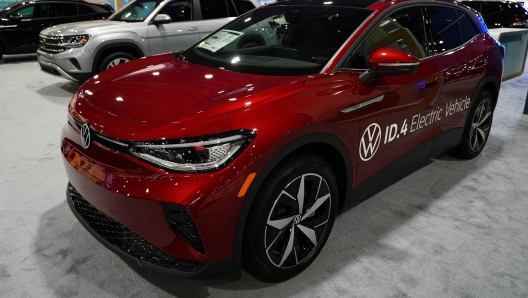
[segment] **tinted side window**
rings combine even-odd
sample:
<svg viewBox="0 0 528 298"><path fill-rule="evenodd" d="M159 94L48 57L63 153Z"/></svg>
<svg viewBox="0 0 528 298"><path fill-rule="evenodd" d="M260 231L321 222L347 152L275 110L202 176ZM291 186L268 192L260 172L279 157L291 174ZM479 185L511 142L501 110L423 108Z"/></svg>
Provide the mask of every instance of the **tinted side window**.
<svg viewBox="0 0 528 298"><path fill-rule="evenodd" d="M482 6L482 14L483 16L498 13L503 10L501 5L499 4L493 4L483 3Z"/></svg>
<svg viewBox="0 0 528 298"><path fill-rule="evenodd" d="M77 16L78 14L77 10L77 6L76 4L64 3L55 3L54 6L55 11L54 16L57 17L66 17Z"/></svg>
<svg viewBox="0 0 528 298"><path fill-rule="evenodd" d="M179 1L177 2L173 2L165 6L160 12L162 14L166 14L170 16L172 21L173 22L192 21L192 1Z"/></svg>
<svg viewBox="0 0 528 298"><path fill-rule="evenodd" d="M78 7L79 15L83 15L95 13L95 11L90 7L86 5L79 4Z"/></svg>
<svg viewBox="0 0 528 298"><path fill-rule="evenodd" d="M463 44L457 13L455 9L449 7L433 6L428 6L427 9L429 15L433 40L433 47L436 54L448 51Z"/></svg>
<svg viewBox="0 0 528 298"><path fill-rule="evenodd" d="M14 16L18 15L22 17L23 19L40 18L48 18L49 16L49 5L47 4L38 4L34 5L28 6L10 15L10 16Z"/></svg>
<svg viewBox="0 0 528 298"><path fill-rule="evenodd" d="M33 14L35 9L35 5L31 5L17 11L11 14L10 17L15 16L19 16L23 18L24 19L28 19L33 18Z"/></svg>
<svg viewBox="0 0 528 298"><path fill-rule="evenodd" d="M462 36L462 42L464 43L472 39L472 38L478 34L478 33L473 23L469 18L463 11L457 10L457 13L459 17L459 23L461 28Z"/></svg>
<svg viewBox="0 0 528 298"><path fill-rule="evenodd" d="M234 0L234 2L235 4L239 14L241 15L255 8L255 6L250 1L244 0Z"/></svg>
<svg viewBox="0 0 528 298"><path fill-rule="evenodd" d="M113 11L113 9L109 6L103 7L103 6L87 4L82 4L84 5L79 5L79 9L82 6L84 6L97 13L112 13Z"/></svg>
<svg viewBox="0 0 528 298"><path fill-rule="evenodd" d="M209 19L224 18L229 16L228 9L225 0L200 0L200 4L202 13L202 19Z"/></svg>
<svg viewBox="0 0 528 298"><path fill-rule="evenodd" d="M229 18L230 17L234 17L238 16L237 13L237 12L233 4L232 0L226 0L228 7Z"/></svg>

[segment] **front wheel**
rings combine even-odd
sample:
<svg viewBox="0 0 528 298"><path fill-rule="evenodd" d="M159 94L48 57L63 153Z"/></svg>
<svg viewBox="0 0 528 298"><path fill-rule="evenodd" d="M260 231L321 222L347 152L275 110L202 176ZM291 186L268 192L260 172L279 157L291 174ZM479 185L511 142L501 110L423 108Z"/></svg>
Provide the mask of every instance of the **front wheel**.
<svg viewBox="0 0 528 298"><path fill-rule="evenodd" d="M244 235L243 258L243 266L246 271L257 279L267 282L279 282L287 280L299 274L309 266L321 251L328 238L336 216L338 191L336 178L330 166L318 156L310 154L303 154L291 159L274 170L261 187L250 212Z"/></svg>
<svg viewBox="0 0 528 298"><path fill-rule="evenodd" d="M99 72L101 72L107 69L112 68L119 65L130 61L135 59L136 58L132 55L126 52L115 52L106 56L103 60L99 66Z"/></svg>
<svg viewBox="0 0 528 298"><path fill-rule="evenodd" d="M482 151L487 141L492 124L493 116L493 105L492 107L493 98L490 92L486 90L482 90L477 96L473 107L468 116L468 120L464 129L462 140L460 144L450 152L455 156L464 159L472 159L479 155Z"/></svg>

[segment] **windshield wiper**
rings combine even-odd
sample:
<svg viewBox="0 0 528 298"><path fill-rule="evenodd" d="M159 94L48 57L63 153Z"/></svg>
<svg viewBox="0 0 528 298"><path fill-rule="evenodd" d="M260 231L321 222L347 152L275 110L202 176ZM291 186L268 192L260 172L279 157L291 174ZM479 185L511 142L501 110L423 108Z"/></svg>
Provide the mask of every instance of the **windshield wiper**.
<svg viewBox="0 0 528 298"><path fill-rule="evenodd" d="M184 51L180 50L180 51L173 52L172 55L173 57L177 59L185 62L185 58L186 59L184 55L183 54Z"/></svg>

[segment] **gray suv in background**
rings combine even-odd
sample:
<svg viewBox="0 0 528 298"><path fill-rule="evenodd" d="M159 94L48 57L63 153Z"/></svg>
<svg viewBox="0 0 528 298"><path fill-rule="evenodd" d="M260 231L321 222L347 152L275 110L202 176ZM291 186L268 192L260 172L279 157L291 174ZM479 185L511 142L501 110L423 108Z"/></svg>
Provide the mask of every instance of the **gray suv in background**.
<svg viewBox="0 0 528 298"><path fill-rule="evenodd" d="M106 20L71 23L51 27L41 31L39 38L39 48L37 52L38 63L43 71L75 81L82 82L104 70L140 57L161 53L182 50L196 43L205 36L240 15L258 6L259 0L138 0L130 3L114 14Z"/></svg>

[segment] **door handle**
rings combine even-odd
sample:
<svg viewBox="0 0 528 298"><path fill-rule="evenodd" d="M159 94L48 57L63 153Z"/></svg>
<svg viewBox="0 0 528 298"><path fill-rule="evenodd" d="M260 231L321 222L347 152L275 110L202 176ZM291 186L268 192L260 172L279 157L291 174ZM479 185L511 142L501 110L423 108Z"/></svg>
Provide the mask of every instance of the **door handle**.
<svg viewBox="0 0 528 298"><path fill-rule="evenodd" d="M195 31L199 28L195 27L189 27L188 30L191 31Z"/></svg>
<svg viewBox="0 0 528 298"><path fill-rule="evenodd" d="M426 90L427 89L432 87L436 85L437 85L438 82L436 81L432 81L434 82L430 82L425 85Z"/></svg>
<svg viewBox="0 0 528 298"><path fill-rule="evenodd" d="M439 78L440 77L436 77L430 80L431 81L426 82L425 88L427 89L432 87L438 84Z"/></svg>

